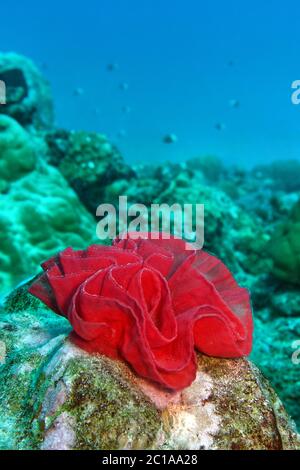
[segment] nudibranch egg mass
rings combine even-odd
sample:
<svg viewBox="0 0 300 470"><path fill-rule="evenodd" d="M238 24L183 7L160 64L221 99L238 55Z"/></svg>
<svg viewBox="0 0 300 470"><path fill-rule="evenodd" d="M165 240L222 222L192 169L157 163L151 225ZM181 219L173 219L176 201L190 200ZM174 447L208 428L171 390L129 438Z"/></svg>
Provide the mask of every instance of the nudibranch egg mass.
<svg viewBox="0 0 300 470"><path fill-rule="evenodd" d="M145 237L136 238L129 235L126 239L117 238L112 246L92 245L85 250L76 251L69 247L42 264L43 274L34 281L28 291L40 299L56 313L67 318L73 327L71 338L78 346L91 353L98 353L114 358L118 358L128 362L137 374L169 390L180 390L190 385L196 377L196 350L210 356L233 358L249 355L252 347L253 322L249 291L238 285L230 271L219 259L203 250L187 250L184 240L173 237L169 239Z"/></svg>

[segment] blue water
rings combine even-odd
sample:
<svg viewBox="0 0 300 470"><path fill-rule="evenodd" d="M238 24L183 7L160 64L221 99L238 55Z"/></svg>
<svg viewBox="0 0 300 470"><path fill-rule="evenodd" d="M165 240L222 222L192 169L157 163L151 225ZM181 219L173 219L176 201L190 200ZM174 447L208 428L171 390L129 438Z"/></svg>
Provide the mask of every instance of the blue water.
<svg viewBox="0 0 300 470"><path fill-rule="evenodd" d="M0 50L14 51L27 55L42 67L52 86L55 103L57 125L69 128L100 131L108 135L120 148L128 161L159 161L167 159L177 161L203 154L217 154L228 162L238 162L244 165L299 157L300 107L291 104L291 82L300 78L300 57L299 53L300 33L299 23L300 5L295 1L222 1L206 2L198 0L114 0L58 1L17 0L1 2ZM172 132L178 136L177 144L167 145L162 142L163 135ZM118 63L118 70L107 71L108 63ZM240 106L236 108L229 105L229 100L238 100ZM120 90L120 83L128 83L128 90ZM82 88L82 94L74 95L74 90ZM131 108L129 113L122 112L123 106Z"/></svg>

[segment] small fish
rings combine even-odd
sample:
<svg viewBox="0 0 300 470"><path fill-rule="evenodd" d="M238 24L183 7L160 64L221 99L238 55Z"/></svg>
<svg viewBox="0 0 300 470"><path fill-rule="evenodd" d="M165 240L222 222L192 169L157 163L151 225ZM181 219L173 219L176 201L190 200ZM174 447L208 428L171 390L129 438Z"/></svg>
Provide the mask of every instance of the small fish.
<svg viewBox="0 0 300 470"><path fill-rule="evenodd" d="M108 71L113 71L118 70L119 66L117 63L111 63L107 64L107 67L106 67Z"/></svg>
<svg viewBox="0 0 300 470"><path fill-rule="evenodd" d="M229 60L228 62L228 66L230 67L234 66L234 61L233 60Z"/></svg>
<svg viewBox="0 0 300 470"><path fill-rule="evenodd" d="M130 113L131 111L131 107L127 105L126 105L122 107L122 112L126 114Z"/></svg>
<svg viewBox="0 0 300 470"><path fill-rule="evenodd" d="M127 135L127 133L125 129L120 129L117 134L118 137L121 138L125 138Z"/></svg>
<svg viewBox="0 0 300 470"><path fill-rule="evenodd" d="M123 82L119 84L119 89L123 91L127 91L129 87L128 83L124 82Z"/></svg>
<svg viewBox="0 0 300 470"><path fill-rule="evenodd" d="M169 134L167 134L163 137L162 142L163 140L163 143L169 144L176 143L178 139L176 135L173 133Z"/></svg>
<svg viewBox="0 0 300 470"><path fill-rule="evenodd" d="M217 122L214 127L215 127L216 130L221 131L226 129L226 128L225 124L218 122Z"/></svg>
<svg viewBox="0 0 300 470"><path fill-rule="evenodd" d="M239 108L240 106L240 101L236 99L233 99L229 100L229 106L232 108Z"/></svg>
<svg viewBox="0 0 300 470"><path fill-rule="evenodd" d="M74 89L73 92L73 96L80 96L84 94L84 90L82 88L78 87Z"/></svg>

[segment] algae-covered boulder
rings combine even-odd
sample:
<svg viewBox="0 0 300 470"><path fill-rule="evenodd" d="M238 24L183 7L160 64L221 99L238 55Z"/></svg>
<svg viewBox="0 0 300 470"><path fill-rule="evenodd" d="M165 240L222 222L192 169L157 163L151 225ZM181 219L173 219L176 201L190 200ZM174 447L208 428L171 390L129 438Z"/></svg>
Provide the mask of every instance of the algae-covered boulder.
<svg viewBox="0 0 300 470"><path fill-rule="evenodd" d="M98 205L104 202L112 202L105 199L105 187L112 182L118 179L131 177L134 173L132 169L125 163L117 148L109 142L107 138L103 135L95 132L71 131L59 130L47 133L46 140L49 148L48 152L49 154L48 161L58 168L76 192L83 203L94 216Z"/></svg>
<svg viewBox="0 0 300 470"><path fill-rule="evenodd" d="M255 366L245 359L229 360L198 356L198 371L196 379L190 387L178 393L169 393L136 376L126 364L97 355L91 356L74 346L67 337L70 327L65 319L56 315L27 293L27 286L22 286L11 294L0 311L0 339L2 346L2 357L0 363L0 449L293 449L300 448L300 443L294 427L277 396Z"/></svg>
<svg viewBox="0 0 300 470"><path fill-rule="evenodd" d="M288 219L280 224L274 231L270 242L270 246L269 250L274 264L273 274L280 279L288 283L300 284L300 200L294 207Z"/></svg>
<svg viewBox="0 0 300 470"><path fill-rule="evenodd" d="M31 60L25 57L15 53L0 53L0 79L5 83L6 89L6 104L0 107L0 113L6 114L14 118L23 126L36 129L50 128L53 124L53 108L50 90L48 83Z"/></svg>

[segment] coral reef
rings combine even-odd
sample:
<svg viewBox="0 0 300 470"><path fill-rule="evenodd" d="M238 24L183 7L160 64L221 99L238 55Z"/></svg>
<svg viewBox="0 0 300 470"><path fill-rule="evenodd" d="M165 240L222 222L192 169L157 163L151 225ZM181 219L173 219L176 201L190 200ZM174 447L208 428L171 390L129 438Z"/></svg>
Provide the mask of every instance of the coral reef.
<svg viewBox="0 0 300 470"><path fill-rule="evenodd" d="M300 162L297 160L279 160L267 165L258 165L253 169L253 173L258 173L266 178L270 178L277 190L282 190L288 192L299 191L300 183Z"/></svg>
<svg viewBox="0 0 300 470"><path fill-rule="evenodd" d="M93 239L95 230L95 222L82 205L76 195L56 168L52 167L44 162L37 153L39 146L19 124L11 118L6 116L0 116L0 187L1 191L0 206L0 270L1 292L6 291L27 277L36 273L40 262L68 245L83 247Z"/></svg>
<svg viewBox="0 0 300 470"><path fill-rule="evenodd" d="M257 216L248 213L243 207L233 200L216 184L209 183L198 169L194 170L189 167L189 162L177 165L167 164L151 168L141 166L135 170L139 177L126 180L117 180L111 184L106 186L106 197L111 202L116 202L118 194L127 195L129 203L141 203L149 205L153 203L161 204L166 203L170 205L177 203L182 205L201 203L205 205L205 239L204 248L218 256L230 267L233 272L245 280L245 274L256 275L270 270L271 262L268 256L264 256L264 252L269 240L269 233L261 224ZM245 281L250 285L249 279Z"/></svg>
<svg viewBox="0 0 300 470"><path fill-rule="evenodd" d="M299 309L298 316L294 318L279 317L275 318L272 316L269 320L257 318L255 326L255 334L254 341L255 347L251 357L253 361L257 364L265 375L270 378L272 385L276 391L283 400L288 411L299 424L300 422L300 407L299 403L300 389L300 364L293 363L292 358L294 351L293 346L295 342L300 340L300 326ZM264 313L268 316L268 312Z"/></svg>
<svg viewBox="0 0 300 470"><path fill-rule="evenodd" d="M188 167L194 170L202 172L207 180L214 183L218 182L222 176L225 172L224 166L220 158L216 156L212 155L207 155L205 156L201 156L197 158L189 159L187 162Z"/></svg>
<svg viewBox="0 0 300 470"><path fill-rule="evenodd" d="M104 135L95 133L82 132L69 132L61 130L47 133L46 140L49 148L48 155L48 161L59 169L69 183L77 193L81 200L92 214L95 215L97 206L105 200L105 186L120 178L128 178L134 174L133 170L125 163L117 148L110 143Z"/></svg>
<svg viewBox="0 0 300 470"><path fill-rule="evenodd" d="M3 378L0 384L0 449L184 449L300 449L300 442L294 427L277 396L256 368L246 359L223 360L198 355L198 376L191 386L181 392L171 393L163 391L137 376L123 363L99 356L90 356L70 343L66 338L69 328L65 319L53 314L38 301L27 293L27 286L22 286L11 294L0 311L1 340L6 347L0 372Z"/></svg>
<svg viewBox="0 0 300 470"><path fill-rule="evenodd" d="M32 61L26 57L13 53L2 53L0 56L0 79L6 84L6 105L0 107L0 113L4 113L16 119L22 125L34 129L41 129L53 127L53 105L49 85Z"/></svg>
<svg viewBox="0 0 300 470"><path fill-rule="evenodd" d="M274 265L273 271L274 275L288 283L300 284L300 200L294 207L286 221L285 221L277 227L272 235L270 242L270 252Z"/></svg>
<svg viewBox="0 0 300 470"><path fill-rule="evenodd" d="M8 188L9 183L16 180L30 172L35 168L36 160L35 150L29 135L14 119L4 115L0 115L0 192L5 192Z"/></svg>
<svg viewBox="0 0 300 470"><path fill-rule="evenodd" d="M84 248L94 240L96 207L103 202L117 203L119 195L127 195L129 203L205 204L205 249L218 256L231 270L238 282L250 289L256 324L254 347L252 359L262 370L275 388L288 411L300 427L300 404L299 365L292 362L293 344L300 339L300 293L299 289L300 269L300 174L298 161L277 162L247 170L234 166L225 166L217 157L205 156L179 163L127 165L117 149L103 134L70 131L53 128L53 108L48 84L30 60L15 54L0 54L0 79L7 83L7 105L0 107L0 274L1 295L19 282L35 274L41 261L70 245L74 248ZM1 405L6 409L1 422L0 441L3 448L55 447L63 436L65 447L96 448L114 443L119 436L111 434L105 427L110 420L110 403L120 403L125 411L116 414L116 429L128 429L128 409L133 417L129 447L154 446L153 436L159 438L162 412L139 387L133 389L126 369L120 389L111 395L111 385L116 386L116 374L111 363L94 358L90 360L64 340L70 326L27 296L20 298L17 290L0 315L1 337L8 349L8 360L1 371L8 380L0 383L1 393L9 393ZM257 371L245 361L216 362L202 357L199 371L216 381L212 368L225 384L224 369L231 379L229 396L220 384L220 388L227 397L213 421L203 430L204 447L226 448L230 445L225 436L216 438L215 431L220 419L231 428L233 414L241 420L233 430L232 446L236 448L277 448L281 438L284 447L288 447L287 440L295 441L285 423L282 431L277 428L287 421L285 413L278 416L278 401ZM254 402L248 397L235 401L241 391L233 386L236 376L254 389L268 402L267 409L259 402L251 419L248 414ZM168 447L184 446L175 427L195 423L188 413L166 420L172 429L173 440L157 441ZM144 413L142 427L134 409L142 405ZM64 377L57 389L53 386L56 372ZM91 423L89 432L83 433L81 418ZM100 374L104 387L103 391L93 370ZM74 390L76 380L80 381L80 389ZM49 374L45 363L51 359ZM105 414L105 422L101 421L101 414ZM254 440L254 430L260 441ZM68 361L63 362L64 352ZM75 355L79 363L71 359Z"/></svg>

